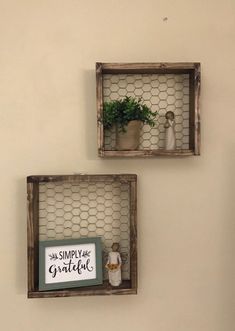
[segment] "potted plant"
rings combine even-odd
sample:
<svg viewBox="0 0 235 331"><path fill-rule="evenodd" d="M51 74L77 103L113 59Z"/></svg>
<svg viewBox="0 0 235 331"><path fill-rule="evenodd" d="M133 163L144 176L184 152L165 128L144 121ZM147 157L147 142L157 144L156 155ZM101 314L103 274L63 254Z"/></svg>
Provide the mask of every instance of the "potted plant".
<svg viewBox="0 0 235 331"><path fill-rule="evenodd" d="M154 120L158 112L152 112L148 106L143 103L142 98L136 99L132 97L127 96L123 99L115 100L104 103L103 114L103 124L105 129L110 129L116 124L116 148L119 150L134 150L138 149L139 143L141 125L145 124L149 124L152 128L155 124Z"/></svg>

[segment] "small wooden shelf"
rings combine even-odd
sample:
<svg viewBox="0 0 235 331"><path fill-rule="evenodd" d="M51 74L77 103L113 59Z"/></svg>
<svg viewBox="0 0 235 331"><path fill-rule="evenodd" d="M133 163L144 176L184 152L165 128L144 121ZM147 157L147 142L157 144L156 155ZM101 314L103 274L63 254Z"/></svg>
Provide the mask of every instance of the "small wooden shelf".
<svg viewBox="0 0 235 331"><path fill-rule="evenodd" d="M200 63L96 63L97 99L98 153L99 157L146 157L169 156L176 157L181 156L200 155L200 112L199 107L200 85ZM134 151L121 151L116 149L115 129L111 130L104 129L103 122L103 105L105 101L110 101L124 98L125 96L129 96L137 98L141 97L145 104L152 110L159 112L156 121L156 125L153 129L145 125L142 127L139 149ZM171 151L164 150L165 129L164 128L165 115L167 111L174 111L175 117L176 149Z"/></svg>
<svg viewBox="0 0 235 331"><path fill-rule="evenodd" d="M28 238L28 297L33 298L98 295L137 294L137 191L137 176L132 174L117 174L113 175L72 175L50 176L27 176L28 212L27 228ZM87 238L91 237L101 237L103 252L103 266L104 276L102 285L98 285L46 291L39 291L39 241ZM106 258L113 242L119 242L121 255L123 259L122 272L122 284L117 287L113 287L109 284L107 274L104 267Z"/></svg>

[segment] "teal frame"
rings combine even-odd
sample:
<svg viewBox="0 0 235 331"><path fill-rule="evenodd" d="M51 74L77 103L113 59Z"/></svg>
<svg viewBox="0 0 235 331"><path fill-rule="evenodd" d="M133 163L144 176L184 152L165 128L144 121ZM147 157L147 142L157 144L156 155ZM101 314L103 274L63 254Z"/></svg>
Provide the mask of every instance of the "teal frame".
<svg viewBox="0 0 235 331"><path fill-rule="evenodd" d="M63 240L41 241L39 243L39 291L45 291L49 290L62 289L87 286L103 284L102 260L102 246L100 237L95 237L93 238L67 239ZM61 282L49 284L46 284L45 279L45 250L47 247L60 246L76 245L85 244L85 243L89 244L90 243L95 243L96 265L96 278L87 280L84 280Z"/></svg>

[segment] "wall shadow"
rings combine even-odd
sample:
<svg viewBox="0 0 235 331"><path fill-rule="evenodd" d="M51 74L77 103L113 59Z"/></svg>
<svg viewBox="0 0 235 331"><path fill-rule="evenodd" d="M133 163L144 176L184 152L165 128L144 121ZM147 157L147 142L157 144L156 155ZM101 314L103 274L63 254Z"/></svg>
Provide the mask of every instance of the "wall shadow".
<svg viewBox="0 0 235 331"><path fill-rule="evenodd" d="M84 139L86 147L86 156L88 160L98 160L97 143L97 120L96 97L96 78L95 69L93 70L84 70L84 97L85 103L84 101L85 107L85 135Z"/></svg>

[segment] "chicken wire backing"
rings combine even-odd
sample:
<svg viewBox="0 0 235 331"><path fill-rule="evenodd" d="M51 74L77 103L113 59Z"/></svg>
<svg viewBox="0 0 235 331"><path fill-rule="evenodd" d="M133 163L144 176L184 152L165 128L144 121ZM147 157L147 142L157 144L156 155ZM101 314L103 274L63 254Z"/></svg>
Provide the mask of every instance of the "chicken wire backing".
<svg viewBox="0 0 235 331"><path fill-rule="evenodd" d="M109 183L101 182L97 182L65 183L61 182L51 183L39 183L39 241L89 237L101 237L103 246L104 256L104 265L108 253L111 249L112 243L117 241L120 245L120 250L123 262L122 269L122 279L130 279L130 258L129 254L130 246L130 192L129 184L114 181ZM104 269L104 278L107 279L107 273Z"/></svg>
<svg viewBox="0 0 235 331"><path fill-rule="evenodd" d="M127 96L138 98L142 98L143 102L153 111L157 111L158 114L155 120L156 124L153 128L147 125L143 125L141 132L139 150L149 149L164 149L165 141L165 131L164 124L166 120L165 115L167 111L173 111L175 115L175 125L176 149L180 149L185 150L189 149L189 74L103 74L103 94L104 102L123 98ZM116 150L115 128L109 130L104 130L104 142L105 150Z"/></svg>

